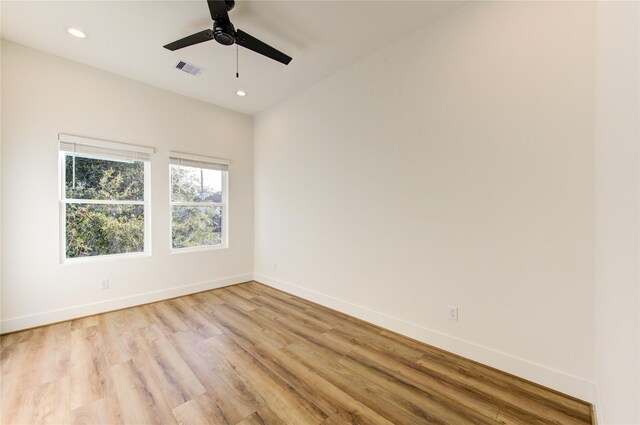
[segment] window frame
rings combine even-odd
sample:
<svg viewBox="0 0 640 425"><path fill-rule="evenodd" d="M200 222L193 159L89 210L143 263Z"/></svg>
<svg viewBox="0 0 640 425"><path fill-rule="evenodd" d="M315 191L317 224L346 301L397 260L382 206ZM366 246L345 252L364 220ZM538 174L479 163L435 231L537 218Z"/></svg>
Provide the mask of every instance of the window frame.
<svg viewBox="0 0 640 425"><path fill-rule="evenodd" d="M177 164L168 163L169 174L168 178L169 184L169 254L177 254L224 249L229 248L228 239L229 214L228 189L228 178L229 170L216 170L221 172L221 187L222 193L221 202L174 202L172 199L173 190L172 171L172 166ZM176 248L173 245L173 206L218 207L222 208L221 227L221 243L214 245L204 245L192 247ZM193 155L181 154L176 155L201 159L207 157L201 157ZM202 167L196 167L188 165L178 165L202 170ZM224 160L215 160L219 162Z"/></svg>
<svg viewBox="0 0 640 425"><path fill-rule="evenodd" d="M77 199L66 197L66 163L65 159L70 153L59 149L59 190L60 264L69 264L102 261L117 259L148 257L151 256L151 197L150 188L151 166L150 161L142 161L144 166L144 197L143 201L113 200ZM144 250L139 252L97 255L83 257L69 258L66 257L66 206L69 204L110 205L143 205L144 231ZM118 161L119 159L111 157L107 154L85 154L81 153L76 156L112 161Z"/></svg>

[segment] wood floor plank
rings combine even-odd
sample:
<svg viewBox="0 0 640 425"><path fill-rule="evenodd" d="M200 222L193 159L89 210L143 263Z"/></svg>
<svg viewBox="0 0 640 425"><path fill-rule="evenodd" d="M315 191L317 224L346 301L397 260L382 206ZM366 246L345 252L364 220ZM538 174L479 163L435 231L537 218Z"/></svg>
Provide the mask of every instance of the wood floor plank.
<svg viewBox="0 0 640 425"><path fill-rule="evenodd" d="M218 405L213 398L206 393L204 393L173 409L174 416L176 417L178 423L182 425L229 425Z"/></svg>
<svg viewBox="0 0 640 425"><path fill-rule="evenodd" d="M246 418L236 425L286 425L269 407L262 407L257 411L247 418Z"/></svg>
<svg viewBox="0 0 640 425"><path fill-rule="evenodd" d="M223 332L204 316L197 311L193 306L189 306L181 297L176 299L169 300L165 303L181 318L182 322L186 324L189 331L194 332L204 339L208 338L215 335L219 335Z"/></svg>
<svg viewBox="0 0 640 425"><path fill-rule="evenodd" d="M119 425L124 424L124 419L122 415L116 393L76 408L71 411L71 425Z"/></svg>
<svg viewBox="0 0 640 425"><path fill-rule="evenodd" d="M341 356L346 354L351 350L350 346L336 342L329 345L326 344L327 341L322 334L312 328L309 328L295 320L288 320L287 316L262 308L261 308L253 312L254 316L267 319L272 320L279 324L282 328L287 330L291 334L297 335L298 340L310 341L318 345L327 345L326 348L332 351L337 355Z"/></svg>
<svg viewBox="0 0 640 425"><path fill-rule="evenodd" d="M3 424L186 424L245 425L267 424L308 425L402 425L439 424L443 425L544 424L591 425L591 405L472 361L255 282L242 284L0 336L0 419Z"/></svg>
<svg viewBox="0 0 640 425"><path fill-rule="evenodd" d="M180 355L167 340L160 340L142 345L145 353L138 361L144 362L146 369L150 369L154 376L171 408L174 408L207 391Z"/></svg>
<svg viewBox="0 0 640 425"><path fill-rule="evenodd" d="M39 332L31 332L31 337L17 340L25 341L3 347L3 353L16 369L8 369L4 367L5 372L17 370L20 377L20 386L24 388L33 386L56 380L68 375L70 349L69 345L70 339L70 323L66 322L42 327Z"/></svg>
<svg viewBox="0 0 640 425"><path fill-rule="evenodd" d="M276 299L293 307L298 309L311 317L335 327L342 325L348 324L353 327L367 331L378 332L380 328L350 316L322 306L307 300L292 295L256 282L249 283L251 288L268 297Z"/></svg>
<svg viewBox="0 0 640 425"><path fill-rule="evenodd" d="M438 420L445 423L485 425L496 425L495 418L499 408L478 403L471 405L452 399L443 392L434 391L432 387L426 391L410 382L398 377L390 370L374 362L370 362L364 357L352 357L348 355L338 362L368 380L391 392L395 395L421 408Z"/></svg>
<svg viewBox="0 0 640 425"><path fill-rule="evenodd" d="M226 345L216 343L215 337L205 342L221 360L237 370L241 370L256 391L271 409L277 412L279 417L288 425L307 424L312 425L321 423L327 416L311 400L307 400L285 381L245 350L234 350Z"/></svg>
<svg viewBox="0 0 640 425"><path fill-rule="evenodd" d="M140 307L144 313L149 322L156 325L166 336L170 336L178 332L190 330L188 326L182 319L168 304L168 300L167 302L162 302L144 305Z"/></svg>
<svg viewBox="0 0 640 425"><path fill-rule="evenodd" d="M218 296L216 291L207 291L203 292L197 293L188 297L195 299L202 304L210 305L225 304L225 301L219 296Z"/></svg>
<svg viewBox="0 0 640 425"><path fill-rule="evenodd" d="M246 327L236 321L233 316L229 316L229 310L227 310L225 305L217 305L214 310L214 311L202 310L212 322L223 331L223 334L227 339L236 343L243 347L250 347L264 340L265 336L262 333L262 328L250 326Z"/></svg>
<svg viewBox="0 0 640 425"><path fill-rule="evenodd" d="M101 316L88 316L82 318L76 319L71 321L71 330L75 330L87 327L98 325L100 320Z"/></svg>
<svg viewBox="0 0 640 425"><path fill-rule="evenodd" d="M12 372L14 373L6 373L0 376L0 423L2 424L11 423L7 420L14 414L12 412L19 408L22 402L19 398L23 389L19 386L19 375L17 371Z"/></svg>
<svg viewBox="0 0 640 425"><path fill-rule="evenodd" d="M280 347L288 344L292 341L280 332L272 330L255 320L255 315L249 316L238 310L229 307L225 305L219 305L213 314L216 321L222 325L229 333L237 338L241 346L248 347L258 344L261 342L269 342Z"/></svg>
<svg viewBox="0 0 640 425"><path fill-rule="evenodd" d="M39 365L43 368L43 373L40 382L43 383L63 378L68 376L71 358L71 334L70 329L71 327L69 322L64 322L48 326L46 334L47 336L46 342L42 349L45 354L44 358L44 362Z"/></svg>
<svg viewBox="0 0 640 425"><path fill-rule="evenodd" d="M0 346L4 347L7 346L19 343L28 342L32 341L35 338L44 333L46 327L45 326L18 332L16 332L0 336Z"/></svg>
<svg viewBox="0 0 640 425"><path fill-rule="evenodd" d="M68 376L59 380L47 382L47 383L26 388L17 393L11 404L2 407L2 424L48 424L57 425L70 423L70 381Z"/></svg>
<svg viewBox="0 0 640 425"><path fill-rule="evenodd" d="M329 330L333 328L333 326L315 318L309 315L306 310L298 310L280 301L262 296L253 298L253 302L263 309L288 318L294 320L305 327L321 333Z"/></svg>
<svg viewBox="0 0 640 425"><path fill-rule="evenodd" d="M250 298L254 298L263 295L253 287L260 285L262 285L254 281L250 281L242 284L237 285L233 285L236 287L240 287L246 293L251 294Z"/></svg>
<svg viewBox="0 0 640 425"><path fill-rule="evenodd" d="M134 359L112 366L114 385L124 422L128 424L173 424L177 423L162 390L154 378L152 373L145 367L145 363Z"/></svg>
<svg viewBox="0 0 640 425"><path fill-rule="evenodd" d="M374 347L378 350L384 352L393 357L399 357L414 362L418 360L424 356L424 351L399 343L376 332L364 332L359 329L354 329L349 326L340 326L330 330L330 332L326 332L325 335L337 336L336 340L343 342L348 342L353 345L360 346Z"/></svg>
<svg viewBox="0 0 640 425"><path fill-rule="evenodd" d="M324 334L329 340L352 344L353 350L346 356L372 370L378 369L389 375L436 397L443 399L443 404L451 404L464 406L490 418L495 418L501 402L495 398L487 397L482 393L476 391L473 387L460 384L443 374L431 374L421 368L412 361L401 356L397 356L395 351L387 351L376 345L371 344L366 340L348 340L347 336L341 333L337 333L332 330ZM457 373L454 369L449 373Z"/></svg>
<svg viewBox="0 0 640 425"><path fill-rule="evenodd" d="M245 285L241 284L238 285L236 285L228 286L226 289L250 301L254 301L252 300L260 295L248 289Z"/></svg>
<svg viewBox="0 0 640 425"><path fill-rule="evenodd" d="M304 310L312 306L308 301L302 299L268 287L265 285L260 284L256 282L250 282L246 285L249 290L254 291L262 296L270 298L279 300L281 302L291 306L300 310Z"/></svg>
<svg viewBox="0 0 640 425"><path fill-rule="evenodd" d="M114 392L111 372L102 335L99 331L98 325L75 330L71 332L71 358L70 362L71 398L71 407L74 408L110 395Z"/></svg>
<svg viewBox="0 0 640 425"><path fill-rule="evenodd" d="M19 342L21 343L8 344L1 347L0 356L0 373L3 375L16 372L26 357L26 351L29 346L29 342Z"/></svg>
<svg viewBox="0 0 640 425"><path fill-rule="evenodd" d="M445 351L399 335L390 331L383 330L379 334L405 344L423 350L423 357L417 363L440 365L459 371L462 375L474 378L515 394L526 399L536 399L537 403L541 403L553 409L571 411L578 415L590 417L591 411L590 406L586 403L558 393L522 379L494 369Z"/></svg>
<svg viewBox="0 0 640 425"><path fill-rule="evenodd" d="M274 347L265 344L261 344L252 348L250 352L264 364L276 373L304 397L311 401L322 410L332 416L339 417L347 423L355 425L393 425L389 421L364 405L311 370L293 357Z"/></svg>
<svg viewBox="0 0 640 425"><path fill-rule="evenodd" d="M580 424L589 423L590 414L571 409L550 407L542 400L535 397L522 397L517 387L501 385L493 385L491 380L485 379L485 375L477 376L468 370L458 366L459 373L451 374L449 368L435 361L429 361L422 359L417 362L425 373L439 373L446 377L445 379L471 387L484 394L490 394L495 400L500 402L502 409L509 407L513 415L519 416L524 420L531 420L531 418L537 418L552 424Z"/></svg>
<svg viewBox="0 0 640 425"><path fill-rule="evenodd" d="M153 324L151 325L139 328L133 329L133 334L138 337L147 342L151 342L156 341L162 339L167 339L163 332L159 329L157 325Z"/></svg>
<svg viewBox="0 0 640 425"><path fill-rule="evenodd" d="M265 403L260 396L256 394L252 386L241 376L240 372L222 362L197 335L187 332L180 332L170 338L171 342L197 376L209 395L216 403L226 421L230 424L234 424L250 415ZM213 337L209 339L223 341L222 337Z"/></svg>
<svg viewBox="0 0 640 425"><path fill-rule="evenodd" d="M217 291L217 295L221 297L224 301L226 305L233 306L246 311L250 311L256 309L257 305L250 300L239 295L233 290L233 286L228 288L222 288Z"/></svg>
<svg viewBox="0 0 640 425"><path fill-rule="evenodd" d="M353 424L349 420L337 415L331 415L326 419L319 425L349 425Z"/></svg>
<svg viewBox="0 0 640 425"><path fill-rule="evenodd" d="M101 320L96 327L102 338L106 356L111 366L137 357L141 355L138 338L131 330L122 330L113 326L111 322Z"/></svg>
<svg viewBox="0 0 640 425"><path fill-rule="evenodd" d="M399 398L382 387L345 368L339 368L340 357L322 347L304 342L299 342L285 348L285 351L340 389L390 421L397 424L447 424L426 411L408 401Z"/></svg>

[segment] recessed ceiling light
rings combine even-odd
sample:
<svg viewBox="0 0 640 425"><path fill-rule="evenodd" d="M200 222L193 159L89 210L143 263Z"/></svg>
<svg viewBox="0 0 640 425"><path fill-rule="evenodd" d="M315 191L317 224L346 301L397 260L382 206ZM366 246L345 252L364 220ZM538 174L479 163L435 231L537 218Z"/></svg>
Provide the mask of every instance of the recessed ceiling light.
<svg viewBox="0 0 640 425"><path fill-rule="evenodd" d="M76 28L71 27L67 27L66 30L69 34L75 37L83 39L86 38L86 34L82 31Z"/></svg>
<svg viewBox="0 0 640 425"><path fill-rule="evenodd" d="M236 93L237 95L242 97L246 96L246 92L241 90L238 90Z"/></svg>

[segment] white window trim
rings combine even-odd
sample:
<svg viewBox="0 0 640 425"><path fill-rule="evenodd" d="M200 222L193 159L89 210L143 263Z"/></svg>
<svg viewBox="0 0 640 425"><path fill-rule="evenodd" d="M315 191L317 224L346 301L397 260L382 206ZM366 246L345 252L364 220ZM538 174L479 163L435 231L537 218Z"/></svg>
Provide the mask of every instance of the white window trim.
<svg viewBox="0 0 640 425"><path fill-rule="evenodd" d="M206 245L194 247L176 248L171 248L169 254L172 255L191 253L207 251L212 251L226 249L229 247L225 244L220 244L218 245Z"/></svg>
<svg viewBox="0 0 640 425"><path fill-rule="evenodd" d="M111 260L116 259L121 259L147 257L151 256L151 214L150 167L150 161L143 161L144 165L144 201L123 201L83 199L70 199L66 198L66 181L65 158L68 152L63 151L59 151L59 196L60 238L60 264L70 264ZM100 255L72 258L66 258L66 204L79 204L86 204L109 205L143 205L144 217L144 251L140 252ZM110 160L106 154L104 157L96 156L94 158Z"/></svg>
<svg viewBox="0 0 640 425"><path fill-rule="evenodd" d="M176 202L172 201L172 196L173 190L172 183L171 166L177 164L169 164L169 207L170 212L169 231L169 254L178 254L205 251L223 249L229 248L228 239L229 213L228 190L228 170L221 170L221 176L222 202L218 203L214 202ZM222 215L221 224L222 230L221 243L216 245L204 245L195 247L173 248L173 206L207 206L214 207L218 206L222 208ZM203 159L210 160L214 158L171 152L170 157L196 160L204 162ZM228 165L230 161L217 159L215 163Z"/></svg>

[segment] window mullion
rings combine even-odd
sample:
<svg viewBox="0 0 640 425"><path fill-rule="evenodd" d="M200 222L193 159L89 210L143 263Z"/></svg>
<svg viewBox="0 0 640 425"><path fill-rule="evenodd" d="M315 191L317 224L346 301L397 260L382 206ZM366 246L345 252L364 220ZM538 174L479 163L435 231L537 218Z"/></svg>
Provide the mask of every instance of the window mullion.
<svg viewBox="0 0 640 425"><path fill-rule="evenodd" d="M171 206L179 206L200 207L223 207L225 203L205 202L175 202L171 201Z"/></svg>
<svg viewBox="0 0 640 425"><path fill-rule="evenodd" d="M64 199L64 203L75 204L90 204L113 205L144 205L147 203L144 201L116 200L106 200L84 199Z"/></svg>

